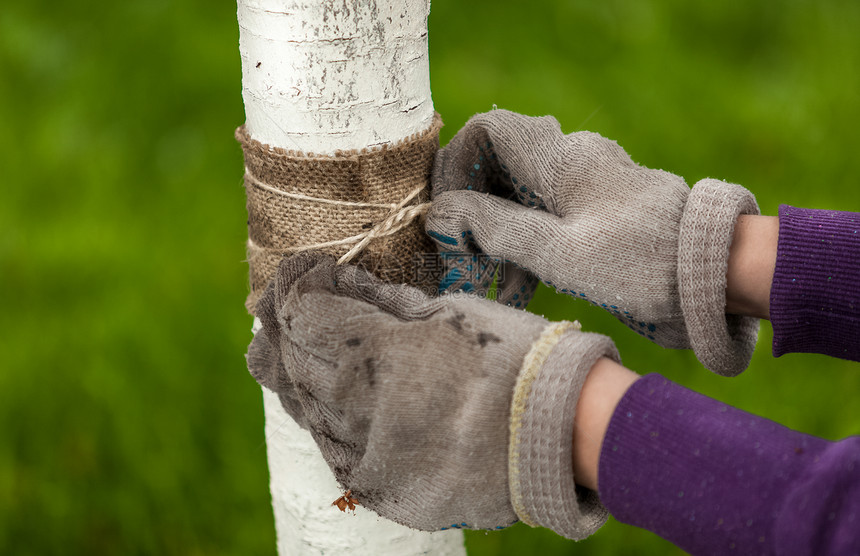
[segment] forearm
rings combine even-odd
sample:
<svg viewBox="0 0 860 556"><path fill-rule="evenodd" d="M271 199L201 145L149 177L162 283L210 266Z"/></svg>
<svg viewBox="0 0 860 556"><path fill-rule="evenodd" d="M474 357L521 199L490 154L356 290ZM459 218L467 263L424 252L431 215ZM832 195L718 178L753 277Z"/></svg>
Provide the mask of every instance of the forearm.
<svg viewBox="0 0 860 556"><path fill-rule="evenodd" d="M726 296L726 313L759 317L771 320L774 332L773 351L775 356L797 352L819 353L860 362L860 321L857 310L860 302L860 213L796 208L782 205L779 217L740 215L736 225L728 262Z"/></svg>
<svg viewBox="0 0 860 556"><path fill-rule="evenodd" d="M592 367L578 400L573 438L574 478L579 485L598 491L603 504L620 521L648 529L694 554L751 553L850 554L860 552L860 539L853 522L860 517L860 437L852 437L836 443L803 434L696 393L654 374L643 377L604 357Z"/></svg>
<svg viewBox="0 0 860 556"><path fill-rule="evenodd" d="M657 375L647 375L630 386L615 409L604 434L599 464L599 498L617 520L650 530L694 554L754 553L829 554L854 554L860 552L860 536L856 532L856 520L860 518L860 438L854 437L835 443L793 431L771 421L747 413L681 387Z"/></svg>
<svg viewBox="0 0 860 556"><path fill-rule="evenodd" d="M769 319L770 295L776 261L779 232L779 218L771 216L740 215L736 224L728 262L726 296L726 313Z"/></svg>

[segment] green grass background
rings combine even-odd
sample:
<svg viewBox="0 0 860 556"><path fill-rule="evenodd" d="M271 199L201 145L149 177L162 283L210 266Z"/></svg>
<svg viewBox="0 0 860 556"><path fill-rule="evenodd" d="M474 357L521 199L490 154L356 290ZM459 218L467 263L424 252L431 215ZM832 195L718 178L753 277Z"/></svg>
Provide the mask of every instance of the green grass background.
<svg viewBox="0 0 860 556"><path fill-rule="evenodd" d="M190 0L148 0L144 2L12 2L0 11L0 448L0 554L273 554L274 544L259 388L243 368L251 321L242 306L247 284L243 241L246 233L241 155L231 131L243 121L235 4ZM860 211L860 127L860 3L848 0L800 1L565 0L524 2L509 0L434 0L431 18L431 69L435 104L446 120L442 139L446 142L471 114L497 106L535 115L554 114L567 132L590 128L619 141L638 163L679 173L691 183L704 177L719 177L750 187L767 215L781 204ZM658 349L592 307L542 290L529 308L552 318L579 318L587 328L613 335L629 368L658 372L704 393L810 433L834 439L859 432L860 366L813 355L770 356L771 327L765 322L751 369L736 380L721 379L705 371L690 353ZM517 526L500 533L467 532L469 554L672 554L680 551L649 533L613 521L588 540L575 544L546 531Z"/></svg>

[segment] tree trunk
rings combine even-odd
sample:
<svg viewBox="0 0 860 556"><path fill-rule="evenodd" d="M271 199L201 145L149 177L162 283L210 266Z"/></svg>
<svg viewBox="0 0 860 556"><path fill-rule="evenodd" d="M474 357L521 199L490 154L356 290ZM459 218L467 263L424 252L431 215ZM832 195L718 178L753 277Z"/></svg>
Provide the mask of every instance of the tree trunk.
<svg viewBox="0 0 860 556"><path fill-rule="evenodd" d="M238 0L238 14L247 132L258 142L290 150L326 154L393 143L430 127L435 113L430 95L427 26L430 0ZM271 490L276 525L278 550L280 555L353 553L378 555L439 554L464 555L462 533L457 530L433 533L418 532L393 523L359 506L355 515L342 513L330 503L342 493L309 434L294 423L283 410L276 395L263 388Z"/></svg>

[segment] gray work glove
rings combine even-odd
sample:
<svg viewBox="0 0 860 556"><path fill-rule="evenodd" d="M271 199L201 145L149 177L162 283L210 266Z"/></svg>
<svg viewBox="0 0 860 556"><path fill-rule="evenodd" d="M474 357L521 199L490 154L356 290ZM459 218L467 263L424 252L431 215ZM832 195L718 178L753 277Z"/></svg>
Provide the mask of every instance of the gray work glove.
<svg viewBox="0 0 860 556"><path fill-rule="evenodd" d="M724 314L727 263L737 215L759 213L754 196L743 187L711 179L700 180L691 190L679 176L639 166L614 142L589 131L564 135L553 117L534 118L500 110L474 116L437 156L433 176L433 203L425 228L445 254L447 265L443 287L473 289L472 274L464 266L472 263L470 255L487 255L508 261L499 277L498 300L520 307L534 292L524 276L528 271L562 292L603 307L635 331L662 346L670 348L692 348L703 365L720 375L735 376L747 367L756 342L758 319ZM479 282L475 289L482 293L484 284Z"/></svg>
<svg viewBox="0 0 860 556"><path fill-rule="evenodd" d="M382 516L413 528L430 531L451 528L493 529L506 527L519 519L534 526L545 526L571 539L583 539L604 524L607 514L594 491L574 485L572 444L575 410L582 385L592 365L603 355L619 359L613 343L605 336L580 332L575 323L557 323L483 299L448 295L433 299L412 286L385 284L357 266L335 266L333 258L307 254L285 259L259 303L264 324L249 348L250 373L263 385L279 394L286 407L311 433L339 483L364 505Z"/></svg>

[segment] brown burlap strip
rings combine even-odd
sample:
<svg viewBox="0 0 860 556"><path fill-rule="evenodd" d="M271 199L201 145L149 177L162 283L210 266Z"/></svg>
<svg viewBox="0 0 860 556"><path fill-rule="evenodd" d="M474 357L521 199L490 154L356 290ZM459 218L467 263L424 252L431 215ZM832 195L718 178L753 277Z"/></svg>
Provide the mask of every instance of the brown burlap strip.
<svg viewBox="0 0 860 556"><path fill-rule="evenodd" d="M438 134L443 122L437 113L431 126L426 130L393 144L375 148L324 155L291 151L262 144L249 136L244 126L238 128L235 134L243 149L246 169L245 182L249 229L248 256L251 290L245 306L253 315L255 305L284 255L305 247L366 234L392 215L396 205L419 188L425 188L407 204L409 208L429 201L429 182L434 156L439 147ZM415 219L394 234L372 240L351 262L366 267L382 279L397 283L410 283L432 290L437 279L418 268L416 254L435 252L435 248L423 230L423 222ZM319 250L341 258L355 243L323 247ZM286 192L289 197L276 192Z"/></svg>

